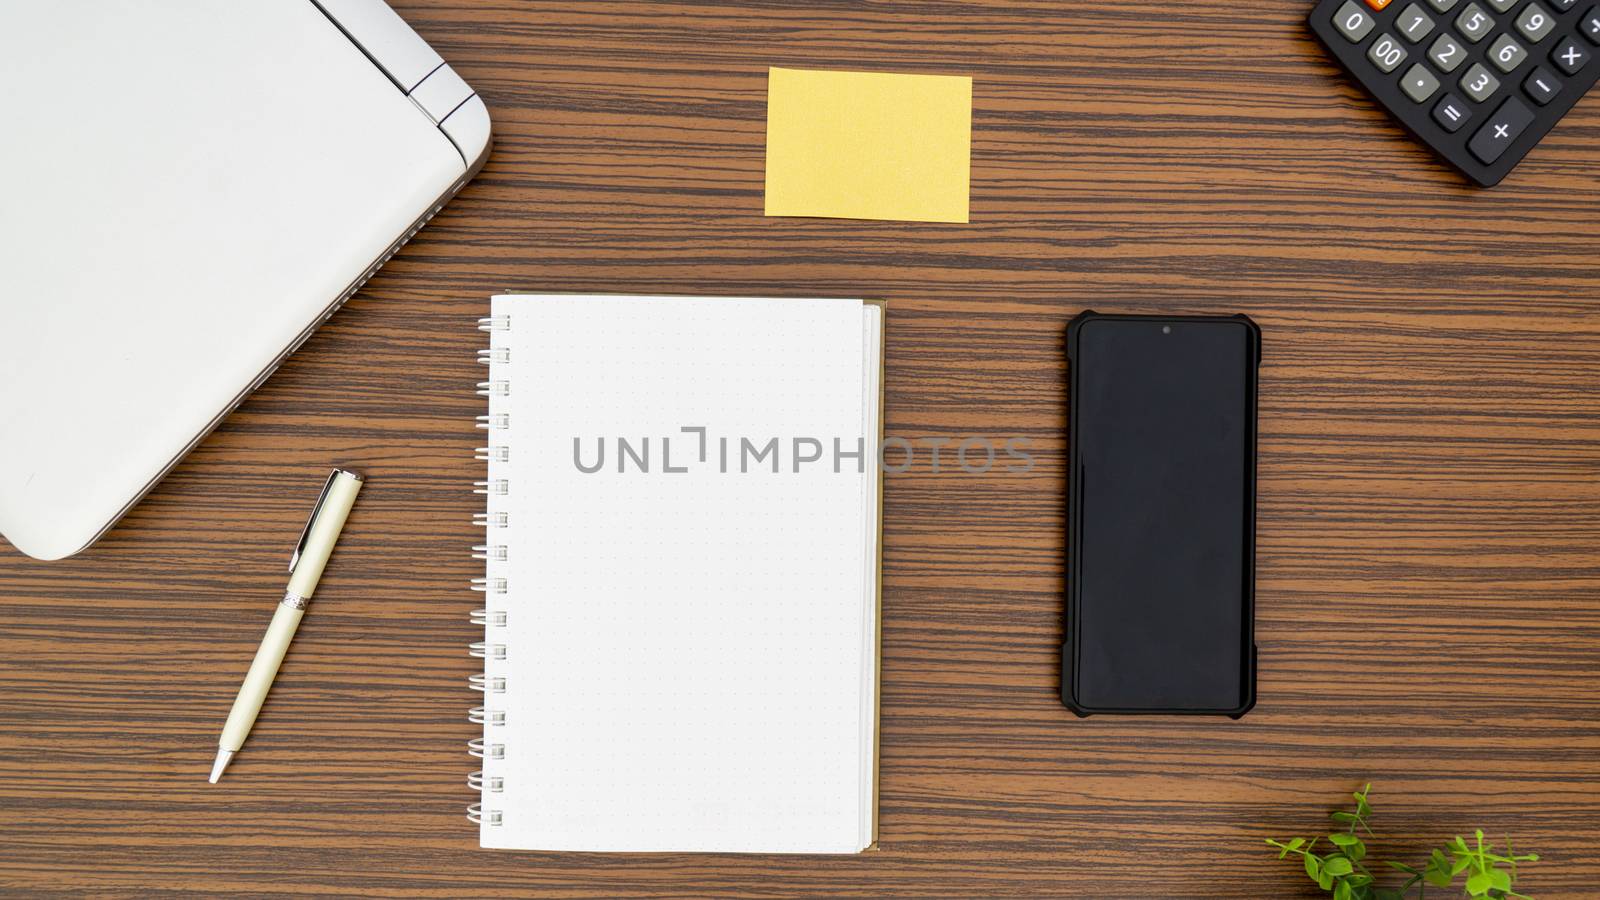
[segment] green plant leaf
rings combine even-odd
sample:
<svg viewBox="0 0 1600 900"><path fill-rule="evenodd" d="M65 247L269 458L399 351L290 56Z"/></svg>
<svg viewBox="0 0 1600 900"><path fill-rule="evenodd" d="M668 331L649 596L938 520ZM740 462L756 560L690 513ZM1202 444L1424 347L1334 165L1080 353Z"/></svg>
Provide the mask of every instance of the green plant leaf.
<svg viewBox="0 0 1600 900"><path fill-rule="evenodd" d="M1295 851L1305 844L1305 838L1295 838L1291 839L1286 842L1282 842L1269 838L1264 840L1268 845L1279 849L1278 859L1283 859L1291 852Z"/></svg>
<svg viewBox="0 0 1600 900"><path fill-rule="evenodd" d="M1386 859L1385 864L1394 869L1410 874L1417 874L1417 870L1406 864Z"/></svg>
<svg viewBox="0 0 1600 900"><path fill-rule="evenodd" d="M1410 900L1414 886L1417 900L1424 900L1426 886L1450 889L1456 875L1466 874L1465 895L1480 900L1533 900L1513 890L1519 862L1538 862L1538 854L1516 854L1511 838L1506 837L1503 851L1484 839L1482 830L1474 830L1475 846L1459 833L1431 852L1422 868L1384 859L1386 867L1409 875L1402 886L1381 886L1362 860L1367 858L1368 846L1358 835L1358 829L1371 836L1369 795L1370 783L1352 795L1356 803L1354 811L1339 810L1329 813L1331 820L1349 827L1341 831L1308 838L1268 839L1264 842L1278 850L1279 860L1291 853L1300 853L1307 876L1337 900ZM1314 852L1324 838L1334 848L1324 856Z"/></svg>

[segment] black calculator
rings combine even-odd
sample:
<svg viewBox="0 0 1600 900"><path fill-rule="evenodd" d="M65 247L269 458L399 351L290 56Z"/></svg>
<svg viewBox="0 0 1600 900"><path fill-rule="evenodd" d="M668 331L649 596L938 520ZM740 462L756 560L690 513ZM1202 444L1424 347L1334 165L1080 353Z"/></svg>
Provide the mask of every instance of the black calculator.
<svg viewBox="0 0 1600 900"><path fill-rule="evenodd" d="M1479 185L1498 184L1591 87L1600 73L1600 0L1318 0L1309 18L1313 31L1352 75L1421 141Z"/></svg>

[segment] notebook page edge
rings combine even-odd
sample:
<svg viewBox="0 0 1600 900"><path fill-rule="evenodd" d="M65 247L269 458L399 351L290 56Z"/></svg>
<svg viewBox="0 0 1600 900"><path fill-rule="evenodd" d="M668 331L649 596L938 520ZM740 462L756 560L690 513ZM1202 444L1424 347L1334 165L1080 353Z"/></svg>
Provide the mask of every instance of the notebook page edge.
<svg viewBox="0 0 1600 900"><path fill-rule="evenodd" d="M883 437L883 376L884 308L883 301L863 301L863 434L867 442L863 511L867 549L864 561L865 588L863 594L864 618L862 758L862 819L858 836L859 853L876 849L877 839L881 647L882 477L880 453Z"/></svg>

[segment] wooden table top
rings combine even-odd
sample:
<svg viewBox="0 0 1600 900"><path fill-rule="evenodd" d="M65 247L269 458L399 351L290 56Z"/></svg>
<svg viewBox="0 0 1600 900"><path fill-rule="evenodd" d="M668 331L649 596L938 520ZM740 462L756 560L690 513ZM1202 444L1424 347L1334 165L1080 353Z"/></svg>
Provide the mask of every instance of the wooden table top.
<svg viewBox="0 0 1600 900"><path fill-rule="evenodd" d="M1478 825L1543 855L1520 885L1540 898L1593 892L1600 811L1600 227L1600 99L1588 99L1496 190L1465 187L1338 74L1305 29L1306 0L1134 2L702 2L486 3L408 0L395 5L488 101L499 137L486 170L343 310L104 540L76 559L46 565L0 551L0 890L407 895L704 896L710 893L1306 897L1298 865L1273 859L1262 838L1310 833L1361 782L1373 781L1381 853L1404 859ZM854 858L489 853L467 821L469 626L475 429L476 318L501 290L888 297L888 429L909 438L1025 434L1039 459L1030 476L915 469L887 478L880 851ZM1249 313L1263 328L1259 497L1259 706L1244 719L1074 718L1057 702L1064 560L1065 322L1082 310ZM763 218L765 70L773 65L973 75L972 223L966 226ZM218 731L285 577L286 559L322 477L335 462L362 467L371 479L253 736L222 785L205 783Z"/></svg>

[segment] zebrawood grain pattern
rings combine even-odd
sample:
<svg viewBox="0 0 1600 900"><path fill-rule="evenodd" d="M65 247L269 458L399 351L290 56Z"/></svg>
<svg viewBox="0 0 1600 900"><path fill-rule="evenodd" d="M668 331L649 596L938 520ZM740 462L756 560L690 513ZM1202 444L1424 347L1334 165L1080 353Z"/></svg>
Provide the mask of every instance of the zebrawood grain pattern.
<svg viewBox="0 0 1600 900"><path fill-rule="evenodd" d="M1444 170L1341 77L1304 30L1305 0L1133 2L459 2L405 0L395 5L489 101L499 138L485 172L105 540L75 560L42 565L0 549L0 890L10 893L606 896L809 895L1305 897L1296 868L1267 854L1260 839L1310 831L1350 788L1372 779L1386 853L1416 855L1430 841L1484 824L1545 855L1523 883L1537 897L1594 896L1600 874L1600 340L1598 99L1588 98L1501 188L1479 192ZM475 429L476 317L498 289L888 297L888 428L907 438L1026 434L1040 462L1029 476L934 473L926 461L887 482L880 852L854 858L488 854L465 819L468 659ZM1265 329L1260 448L1259 707L1242 721L1070 717L1056 700L1063 575L1065 321L1089 306L1103 311L1248 312ZM765 67L771 64L974 75L972 225L956 226L762 218ZM291 544L328 466L357 465L371 477L247 750L218 787L204 783L219 727L282 584Z"/></svg>

